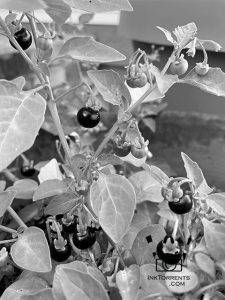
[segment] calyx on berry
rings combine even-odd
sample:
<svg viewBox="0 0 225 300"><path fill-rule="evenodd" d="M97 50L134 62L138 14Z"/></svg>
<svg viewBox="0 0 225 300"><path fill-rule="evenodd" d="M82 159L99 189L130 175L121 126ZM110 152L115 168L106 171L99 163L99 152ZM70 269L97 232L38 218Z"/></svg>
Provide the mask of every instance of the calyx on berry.
<svg viewBox="0 0 225 300"><path fill-rule="evenodd" d="M182 256L182 250L177 241L171 236L166 236L163 240L159 242L156 248L156 252L159 258L165 263L171 265L175 265L181 260Z"/></svg>
<svg viewBox="0 0 225 300"><path fill-rule="evenodd" d="M196 63L195 70L195 71L198 75L203 76L207 74L209 70L209 65L203 62L204 63Z"/></svg>
<svg viewBox="0 0 225 300"><path fill-rule="evenodd" d="M131 147L131 143L125 140L126 139L119 135L117 135L114 142L113 147L114 152L117 156L121 157L125 157L126 156L130 153Z"/></svg>

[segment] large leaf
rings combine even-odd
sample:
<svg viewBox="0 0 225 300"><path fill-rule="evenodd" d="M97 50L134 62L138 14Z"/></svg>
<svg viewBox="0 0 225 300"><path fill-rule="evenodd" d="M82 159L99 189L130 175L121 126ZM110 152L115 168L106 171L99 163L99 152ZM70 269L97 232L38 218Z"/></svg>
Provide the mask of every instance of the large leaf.
<svg viewBox="0 0 225 300"><path fill-rule="evenodd" d="M37 292L33 293L30 295L24 295L21 300L31 300L29 299L36 300L56 300L53 298L52 289L53 288L45 288Z"/></svg>
<svg viewBox="0 0 225 300"><path fill-rule="evenodd" d="M33 196L33 201L35 201L40 200L45 198L62 194L68 191L69 187L67 183L67 182L61 180L55 179L51 179L53 180L47 180L41 183L37 189L36 190Z"/></svg>
<svg viewBox="0 0 225 300"><path fill-rule="evenodd" d="M138 265L131 265L130 267L123 270L120 270L116 275L116 283L121 295L123 300L135 300L138 292L140 281L140 269Z"/></svg>
<svg viewBox="0 0 225 300"><path fill-rule="evenodd" d="M62 0L44 0L45 4L46 2L47 7L45 10L47 14L51 17L54 22L60 25L64 24L67 19L71 16L72 11L69 5L67 4Z"/></svg>
<svg viewBox="0 0 225 300"><path fill-rule="evenodd" d="M195 186L195 192L200 196L205 196L211 193L213 190L208 186L201 169L200 168L197 163L191 160L186 154L182 152L181 154L184 164L185 169L187 173L187 177L191 180Z"/></svg>
<svg viewBox="0 0 225 300"><path fill-rule="evenodd" d="M12 245L10 253L14 262L20 267L27 270L44 273L50 271L52 267L51 262L49 249L47 240L43 231L36 227L30 227L25 230L23 234L19 235L18 240Z"/></svg>
<svg viewBox="0 0 225 300"><path fill-rule="evenodd" d="M27 0L0 0L0 9L14 10L21 11L30 11L38 9L42 9L46 7L44 1L40 0L31 0L33 1Z"/></svg>
<svg viewBox="0 0 225 300"><path fill-rule="evenodd" d="M152 177L159 183L162 185L164 185L168 183L169 182L169 178L161 169L157 167L152 165L150 166L146 164L142 166L144 167L144 169L148 172L149 172Z"/></svg>
<svg viewBox="0 0 225 300"><path fill-rule="evenodd" d="M77 0L65 0L63 1L72 7L90 12L98 12L113 11L120 10L131 11L133 10L128 0L97 0L93 1Z"/></svg>
<svg viewBox="0 0 225 300"><path fill-rule="evenodd" d="M207 274L213 279L215 279L216 274L216 270L215 265L212 259L207 255L203 253L196 253L195 255L195 259L196 263L201 270Z"/></svg>
<svg viewBox="0 0 225 300"><path fill-rule="evenodd" d="M167 286L170 291L174 293L179 294L187 293L193 290L197 287L199 283L198 276L193 272L186 268L187 267L182 266L182 270L179 271L179 279L176 280L176 284L174 284L174 280L173 275L174 277L174 273L173 271L165 273L166 279L165 281Z"/></svg>
<svg viewBox="0 0 225 300"><path fill-rule="evenodd" d="M0 217L2 217L7 209L11 204L14 198L15 198L16 192L14 191L5 191L0 193Z"/></svg>
<svg viewBox="0 0 225 300"><path fill-rule="evenodd" d="M202 222L203 222L204 230L204 237L207 248L212 257L219 262L225 260L225 225L220 224L211 222L206 219L203 219Z"/></svg>
<svg viewBox="0 0 225 300"><path fill-rule="evenodd" d="M70 266L72 264L68 264L68 268L66 265L57 265L55 273L53 283L53 294L55 299L65 300L74 300L72 299L81 300L90 300L94 299L105 300L109 300L108 294L101 283L89 274L88 275L86 264L79 262L73 262L74 267Z"/></svg>
<svg viewBox="0 0 225 300"><path fill-rule="evenodd" d="M135 173L130 176L129 179L133 185L134 186L137 198L137 203L140 203L147 200L153 202L162 202L163 198L161 194L161 189L162 187L149 172L145 171L142 171Z"/></svg>
<svg viewBox="0 0 225 300"><path fill-rule="evenodd" d="M106 175L101 174L98 180L92 184L90 191L90 199L92 207L95 213L99 217L99 222L103 229L110 237L117 244L127 232L133 216L136 202L136 197L134 189L130 182L124 177L116 174Z"/></svg>
<svg viewBox="0 0 225 300"><path fill-rule="evenodd" d="M71 193L67 193L57 196L53 197L53 198L48 205L45 210L45 214L48 215L55 215L64 214L68 212L78 203L78 199L76 195L75 197L75 194L70 192Z"/></svg>
<svg viewBox="0 0 225 300"><path fill-rule="evenodd" d="M164 273L161 271L157 271L156 266L155 264L145 264L140 267L141 277L141 283L140 287L147 293L150 295L154 294L159 293L163 295L170 295L171 297L171 292L167 289L165 284L165 280L162 280Z"/></svg>
<svg viewBox="0 0 225 300"><path fill-rule="evenodd" d="M62 56L69 55L73 58L77 60L82 61L102 63L117 61L125 60L126 58L125 56L116 50L110 47L98 42L93 39L93 37L83 36L77 36L79 37L74 37L65 42L65 43L62 47L58 55L58 56Z"/></svg>
<svg viewBox="0 0 225 300"><path fill-rule="evenodd" d="M162 225L158 224L154 224L144 228L139 231L134 241L131 249L134 256L136 260L138 265L142 265L155 262L155 259L153 254L156 250L156 247L159 242L164 239L166 233Z"/></svg>
<svg viewBox="0 0 225 300"><path fill-rule="evenodd" d="M209 68L209 70L207 74L203 76L199 75L195 72L195 69L193 69L183 78L178 82L189 84L197 87L201 89L202 90L215 95L225 97L225 73L219 68Z"/></svg>
<svg viewBox="0 0 225 300"><path fill-rule="evenodd" d="M220 215L224 216L225 218L225 194L221 193L210 194L206 199L206 201L209 207L211 207L214 211Z"/></svg>
<svg viewBox="0 0 225 300"><path fill-rule="evenodd" d="M17 181L14 184L6 190L10 191L14 191L16 192L16 196L14 197L21 199L32 199L34 194L34 193L38 187L38 183L35 181L31 179L22 179Z"/></svg>
<svg viewBox="0 0 225 300"><path fill-rule="evenodd" d="M87 73L90 78L95 85L97 89L102 96L104 100L114 105L118 105L122 102L121 101L123 95L129 103L130 105L131 101L131 97L129 91L126 86L125 86L118 73L112 70L89 70Z"/></svg>
<svg viewBox="0 0 225 300"><path fill-rule="evenodd" d="M31 147L43 122L46 106L46 102L38 93L34 94L33 90L26 92L22 91L13 83L6 80L0 80L0 113L1 117L0 122L0 171L8 166L17 156Z"/></svg>
<svg viewBox="0 0 225 300"><path fill-rule="evenodd" d="M1 300L9 300L14 299L12 300L32 299L30 298L32 294L38 292L43 289L47 288L48 286L47 282L43 279L37 276L34 276L30 277L22 278L16 281L12 284L6 289L1 297ZM29 295L28 298L24 298L25 295ZM48 300L48 298L44 298Z"/></svg>

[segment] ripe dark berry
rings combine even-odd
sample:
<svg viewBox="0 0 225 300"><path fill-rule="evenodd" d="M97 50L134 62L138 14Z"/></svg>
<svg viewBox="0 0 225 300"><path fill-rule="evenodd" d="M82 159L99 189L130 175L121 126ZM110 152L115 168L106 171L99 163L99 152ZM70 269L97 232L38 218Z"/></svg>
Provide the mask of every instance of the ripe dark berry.
<svg viewBox="0 0 225 300"><path fill-rule="evenodd" d="M88 128L92 128L96 126L97 126L100 121L100 114L98 110L95 110L90 107L84 107L80 109L77 114L77 120L79 124L83 127Z"/></svg>
<svg viewBox="0 0 225 300"><path fill-rule="evenodd" d="M71 254L71 247L69 243L68 243L61 249L56 249L56 248L53 242L50 245L50 251L52 259L53 259L58 262L62 262L68 259Z"/></svg>
<svg viewBox="0 0 225 300"><path fill-rule="evenodd" d="M90 248L95 243L96 239L96 234L94 230L91 229L93 228L87 227L87 232L85 234L80 236L79 233L75 233L73 236L73 242L74 244L78 249L83 250Z"/></svg>
<svg viewBox="0 0 225 300"><path fill-rule="evenodd" d="M191 211L193 205L193 201L191 196L186 194L187 195L185 195L178 200L180 201L173 202L169 202L169 207L171 210L173 212L177 214L184 214L190 212L190 209Z"/></svg>
<svg viewBox="0 0 225 300"><path fill-rule="evenodd" d="M125 145L127 146L114 144L113 149L115 154L120 157L124 157L128 155L129 154L131 149L131 145Z"/></svg>
<svg viewBox="0 0 225 300"><path fill-rule="evenodd" d="M25 166L22 166L20 172L21 170L21 174L25 177L31 177L35 174L35 170L34 168L27 165L23 165Z"/></svg>
<svg viewBox="0 0 225 300"><path fill-rule="evenodd" d="M166 238L158 243L156 250L156 252L159 258L160 259L165 263L171 265L175 265L181 260L182 256L182 251L180 247L176 247L175 244L175 243L179 244L171 237L166 237ZM174 249L171 248L171 251L169 251L169 247L166 246L168 238L170 241L171 245L174 245Z"/></svg>
<svg viewBox="0 0 225 300"><path fill-rule="evenodd" d="M23 28L21 29L14 34L14 37L22 49L25 50L29 48L32 43L32 36L31 34L27 29ZM17 49L15 45L14 47L14 45L10 40L10 44L16 49Z"/></svg>

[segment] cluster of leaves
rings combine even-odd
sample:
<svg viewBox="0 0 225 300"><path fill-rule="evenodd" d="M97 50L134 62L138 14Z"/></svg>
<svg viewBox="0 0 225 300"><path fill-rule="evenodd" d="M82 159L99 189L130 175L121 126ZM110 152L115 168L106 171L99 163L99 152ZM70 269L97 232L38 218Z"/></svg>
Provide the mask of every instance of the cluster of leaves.
<svg viewBox="0 0 225 300"><path fill-rule="evenodd" d="M162 71L147 60L143 51L138 61L135 53L128 67L127 79L136 81L145 72L143 86L136 88L125 83L114 70L88 70L85 78L83 73L78 87L71 87L55 98L49 82L52 64L68 59L73 62L104 63L126 59L121 53L86 36L75 36L66 41L56 55L51 49L40 56L42 44L36 52L37 60L35 64L27 57L25 52L18 49L39 77L41 84L29 91L23 91L25 81L22 76L12 81L0 80L0 114L5 117L0 121L1 128L0 143L0 170L7 174L12 174L6 169L18 156L31 147L44 121L47 104L57 129L65 153L59 151L63 162L59 162L54 158L47 162L40 162L34 166L38 173L38 180L14 178L14 185L7 187L5 181L0 181L0 217L2 222L8 212L20 226L16 231L10 226L0 225L0 229L12 233L13 240L0 241L7 245L12 242L12 247L7 246L11 257L7 257L5 247L0 250L0 270L4 273L9 266L16 266L23 271L17 280L3 292L2 299L107 299L140 300L156 298L197 298L203 295L207 298L222 299L225 283L225 229L224 220L225 216L224 193L216 193L208 186L199 166L182 152L182 157L188 180L194 186L193 195L194 207L189 213L179 216L173 213L161 192L171 180L162 170L149 164L147 153L141 158L130 153L124 157L120 157L112 152L100 154L109 140L115 141L118 133L128 143L147 146L137 126L133 127L132 113L138 104L144 103L136 119L143 118L148 125L148 116L161 110L164 105L162 101L170 87L177 83L185 83L194 85L205 91L224 97L224 73L218 68L207 67L207 57L203 44L209 42L217 51L221 48L216 42L200 40L196 37L197 29L193 22L175 29L173 38L171 32L159 27L174 46L174 51L167 64ZM82 87L81 107L87 102L102 107L100 111L101 119L108 118L110 110L114 106L115 124L97 148L93 147L92 131L87 130L89 142L83 142L84 130L73 120L66 129L66 134L78 128L75 140L70 137L69 146L65 141L56 107L64 99L69 103L67 96ZM79 222L77 229L85 231L83 227L94 225L100 229L94 246L84 250L74 247L71 236L68 240L73 248L70 256L66 262L61 264L52 259L48 243L49 233L39 229L36 221L49 216L56 221L57 216L62 215L67 218L73 214L78 216ZM0 8L23 11L27 14L33 32L32 14L26 12L43 8L58 25L64 24L71 14L71 8L82 9L90 13L115 10L132 10L128 0L111 1L107 0L82 1L78 0L55 0L16 1L0 1ZM169 233L174 224L179 223L179 230L174 234L181 239L187 255L179 274L185 281L184 285L174 285L174 274L169 270L157 270L155 256L157 244ZM196 67L182 78L175 74L171 74L166 71L170 65L179 61L181 52L186 48L188 56L194 56L197 45L203 48L204 60L198 67L208 71L201 75ZM18 15L11 15L6 18L6 25L2 19L0 23L5 35L17 46L7 27ZM30 202L17 214L11 207L14 199L22 199ZM118 174L118 167L123 165L141 167L141 171ZM85 14L80 21L84 23L91 18ZM144 58L144 64L140 64L140 58ZM153 107L158 102L161 106Z"/></svg>

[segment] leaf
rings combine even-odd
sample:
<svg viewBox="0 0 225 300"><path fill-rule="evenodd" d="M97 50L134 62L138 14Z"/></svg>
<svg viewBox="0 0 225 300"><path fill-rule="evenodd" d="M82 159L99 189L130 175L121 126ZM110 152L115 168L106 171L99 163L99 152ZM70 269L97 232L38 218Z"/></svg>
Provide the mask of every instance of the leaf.
<svg viewBox="0 0 225 300"><path fill-rule="evenodd" d="M99 222L104 231L106 232L115 243L118 243L127 232L133 216L136 202L136 197L134 189L130 182L124 177L116 174L109 175L101 175L98 180L91 185L90 192L90 199L93 210L98 217L99 218Z"/></svg>
<svg viewBox="0 0 225 300"><path fill-rule="evenodd" d="M22 90L25 85L26 81L24 77L22 76L20 76L16 78L11 81L13 83L16 85L18 90L22 91Z"/></svg>
<svg viewBox="0 0 225 300"><path fill-rule="evenodd" d="M115 11L120 10L131 11L133 10L128 0L113 0L115 1L107 0L97 0L93 1L73 0L65 0L63 1L72 7L73 7L77 9L84 10L90 12L94 12L94 13L98 12Z"/></svg>
<svg viewBox="0 0 225 300"><path fill-rule="evenodd" d="M200 168L197 163L191 160L185 153L181 152L181 154L184 164L185 169L187 173L187 177L192 181L195 186L196 191L195 192L200 196L204 196L210 194L213 190L207 184L201 169Z"/></svg>
<svg viewBox="0 0 225 300"><path fill-rule="evenodd" d="M163 95L165 95L167 91L171 88L172 85L178 82L178 80L179 80L177 75L166 74L162 74L161 72L156 66L152 65L151 66L151 72L155 77L157 85L158 88L160 93Z"/></svg>
<svg viewBox="0 0 225 300"><path fill-rule="evenodd" d="M65 43L62 47L58 55L58 56L62 56L69 55L74 59L81 61L94 62L103 63L117 61L125 60L126 58L125 56L116 50L110 47L98 42L93 39L93 37L84 36L80 36L78 37L74 37L65 42Z"/></svg>
<svg viewBox="0 0 225 300"><path fill-rule="evenodd" d="M207 46L213 48L211 49L217 52L221 50L222 46L218 43L212 40L200 40L200 41L203 45L205 44L209 45Z"/></svg>
<svg viewBox="0 0 225 300"><path fill-rule="evenodd" d="M77 204L78 200L74 193L66 193L61 195L53 197L53 198L50 202L45 209L45 214L47 215L51 215L56 216L54 215L64 214L68 212Z"/></svg>
<svg viewBox="0 0 225 300"><path fill-rule="evenodd" d="M149 128L154 134L156 130L156 122L154 118L150 117L146 117L142 119L143 122L145 126Z"/></svg>
<svg viewBox="0 0 225 300"><path fill-rule="evenodd" d="M131 223L128 231L121 241L121 244L127 249L131 249L134 241L139 231L144 228L148 226L158 222L159 217L157 215L158 205L157 207L156 203L146 201L144 202L139 203L141 204L137 204L134 216Z"/></svg>
<svg viewBox="0 0 225 300"><path fill-rule="evenodd" d="M165 280L162 280L160 276L164 276L164 272L156 270L156 265L154 264L145 264L140 267L141 277L141 282L140 287L146 292L150 295L154 294L159 293L163 295L167 295L171 296L171 292L166 288L165 284Z"/></svg>
<svg viewBox="0 0 225 300"><path fill-rule="evenodd" d="M63 299L70 300L74 300L72 299L81 300L90 300L94 299L105 300L109 300L108 294L101 283L86 272L86 267L84 263L78 262L80 266L76 269L67 268L66 265L57 265L55 273L53 283L53 294L56 299L65 300Z"/></svg>
<svg viewBox="0 0 225 300"><path fill-rule="evenodd" d="M0 104L0 113L1 117L0 124L0 171L7 167L17 156L31 147L44 120L44 117L46 105L46 101L38 93L34 94L33 90L25 92L18 89L17 85L9 81L1 79L0 82L0 95L1 99ZM11 146L15 144L15 148Z"/></svg>
<svg viewBox="0 0 225 300"><path fill-rule="evenodd" d="M27 0L16 0L18 1L12 0L0 0L0 9L14 10L19 11L32 11L38 9L42 9L46 7L46 6L42 0L31 0L33 1Z"/></svg>
<svg viewBox="0 0 225 300"><path fill-rule="evenodd" d="M163 28L159 26L155 26L164 33L167 40L169 42L173 44L176 44L176 42L172 36L171 32L166 29Z"/></svg>
<svg viewBox="0 0 225 300"><path fill-rule="evenodd" d="M50 271L52 267L51 262L50 253L47 240L44 233L41 229L32 226L26 229L23 234L19 235L18 240L12 245L10 253L14 262L20 267L31 271L44 273Z"/></svg>
<svg viewBox="0 0 225 300"><path fill-rule="evenodd" d="M174 273L173 271L169 272L166 272L165 275L167 277L165 281L167 286L170 291L174 293L179 294L187 293L193 290L198 286L199 282L198 276L193 272L186 268L187 267L182 266L182 270L178 273L180 278L181 279L175 280L180 284L174 284Z"/></svg>
<svg viewBox="0 0 225 300"><path fill-rule="evenodd" d="M93 13L85 13L81 15L80 14L79 20L79 24L86 24L88 23L93 19L94 15Z"/></svg>
<svg viewBox="0 0 225 300"><path fill-rule="evenodd" d="M61 0L44 0L44 3L45 1L47 7L45 10L45 11L52 19L56 24L61 25L65 23L67 19L71 16L72 11L70 6L63 1Z"/></svg>
<svg viewBox="0 0 225 300"><path fill-rule="evenodd" d="M98 161L97 159L98 163L102 166L105 166L109 164L114 165L119 165L123 164L122 160L117 156L112 154L100 154L102 155L98 156Z"/></svg>
<svg viewBox="0 0 225 300"><path fill-rule="evenodd" d="M201 270L207 274L213 279L215 279L216 273L215 265L212 259L207 255L203 253L196 253L194 257L195 257L195 259L196 263Z"/></svg>
<svg viewBox="0 0 225 300"><path fill-rule="evenodd" d="M177 41L179 45L179 47L183 49L195 36L197 32L197 28L194 22L190 23L189 23L183 26L177 26L173 32L177 39Z"/></svg>
<svg viewBox="0 0 225 300"><path fill-rule="evenodd" d="M91 70L87 71L88 75L91 80L95 85L98 91L102 96L105 101L110 103L114 105L118 105L120 104L122 100L122 96L124 96L127 100L130 105L131 101L131 97L129 91L126 86L125 86L118 73L112 70Z"/></svg>
<svg viewBox="0 0 225 300"><path fill-rule="evenodd" d="M210 195L206 198L206 203L207 203L209 207L211 207L214 211L220 215L225 216L225 194L219 193L215 193Z"/></svg>
<svg viewBox="0 0 225 300"><path fill-rule="evenodd" d="M43 289L35 293L33 293L30 295L26 295L22 296L21 300L31 300L29 299L36 300L56 300L53 297L52 293L52 289L50 288L47 288Z"/></svg>
<svg viewBox="0 0 225 300"><path fill-rule="evenodd" d="M148 172L149 172L152 177L155 178L156 181L162 185L164 185L168 183L169 181L169 177L159 168L155 166L150 166L146 164L142 166L144 167L144 169Z"/></svg>
<svg viewBox="0 0 225 300"><path fill-rule="evenodd" d="M48 286L47 282L41 278L37 276L31 276L33 277L28 277L20 279L11 284L4 292L1 297L1 300L9 300L13 299L14 300L31 299L30 295L43 289L47 288ZM23 297L28 294L28 297ZM44 299L48 300L50 299L46 298Z"/></svg>
<svg viewBox="0 0 225 300"><path fill-rule="evenodd" d="M0 217L2 217L9 206L12 204L13 200L14 199L16 194L15 191L5 191L0 193Z"/></svg>
<svg viewBox="0 0 225 300"><path fill-rule="evenodd" d="M157 244L162 240L163 240L166 234L166 233L162 225L156 224L155 224L144 228L139 231L133 243L132 248L131 250L136 260L138 265L143 265L147 263L155 263L155 259L153 255L156 249Z"/></svg>
<svg viewBox="0 0 225 300"><path fill-rule="evenodd" d="M27 200L32 199L35 192L38 187L38 183L35 181L31 179L22 179L15 182L14 182L13 186L10 187L6 190L11 191L15 191L16 193L15 199L16 198L23 199Z"/></svg>
<svg viewBox="0 0 225 300"><path fill-rule="evenodd" d="M40 62L39 61L38 66L40 69L42 73L43 74L49 76L50 76L50 71L48 66L46 62Z"/></svg>
<svg viewBox="0 0 225 300"><path fill-rule="evenodd" d="M116 275L116 283L121 295L123 300L135 300L138 292L140 281L140 270L139 266L134 264L135 265L132 265L128 268L119 271Z"/></svg>
<svg viewBox="0 0 225 300"><path fill-rule="evenodd" d="M213 258L218 261L222 261L225 260L225 225L214 223L211 222L206 219L202 219L202 221L204 228L204 237L205 241L208 251Z"/></svg>
<svg viewBox="0 0 225 300"><path fill-rule="evenodd" d="M183 78L179 80L180 83L184 83L192 85L197 87L206 92L210 93L214 95L225 97L225 73L219 68L212 68L210 67L208 72L207 74L203 76L199 75L195 72L195 69L193 69Z"/></svg>
<svg viewBox="0 0 225 300"><path fill-rule="evenodd" d="M36 190L33 196L33 201L35 201L40 200L45 198L54 196L62 194L67 192L69 188L67 183L64 181L62 181L57 179L53 179L51 180L47 180L41 183L37 189Z"/></svg>
<svg viewBox="0 0 225 300"><path fill-rule="evenodd" d="M161 194L161 186L149 172L145 171L141 171L136 173L135 173L130 176L129 179L134 187L136 194L137 203L140 203L147 200L147 201L156 202L162 202L163 198Z"/></svg>
<svg viewBox="0 0 225 300"><path fill-rule="evenodd" d="M137 158L133 156L131 152L126 156L125 157L121 157L121 160L129 163L137 167L141 167L145 164L147 157L148 156L146 156L142 158Z"/></svg>
<svg viewBox="0 0 225 300"><path fill-rule="evenodd" d="M57 160L55 158L51 160L41 168L38 177L40 183L41 183L45 181L55 179L62 180L63 178L60 170L58 164Z"/></svg>

